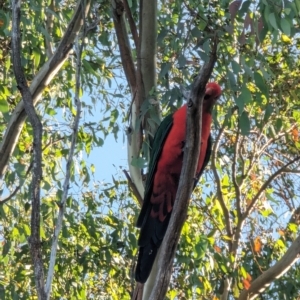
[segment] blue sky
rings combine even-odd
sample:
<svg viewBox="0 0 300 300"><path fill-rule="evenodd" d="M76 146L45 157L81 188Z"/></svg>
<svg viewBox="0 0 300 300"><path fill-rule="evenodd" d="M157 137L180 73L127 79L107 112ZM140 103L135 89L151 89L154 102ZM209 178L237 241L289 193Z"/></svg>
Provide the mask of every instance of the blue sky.
<svg viewBox="0 0 300 300"><path fill-rule="evenodd" d="M108 182L112 182L112 175L119 173L120 165L124 168L128 169L127 156L127 149L126 144L123 144L123 139L120 133L117 142L111 133L106 138L102 147L98 147L93 149L88 157L88 161L96 166L96 171L94 175L96 180Z"/></svg>
<svg viewBox="0 0 300 300"><path fill-rule="evenodd" d="M88 165L93 164L96 170L94 175L94 179L101 182L112 183L112 175L116 178L117 174L120 174L120 167L128 169L127 154L127 142L125 134L125 127L121 120L121 111L116 121L119 126L119 130L116 141L114 134L110 132L104 139L104 133L99 132L97 135L104 140L104 144L100 147L93 147L89 155L84 154L88 163ZM96 122L97 124L101 123L102 127L109 128L109 121L107 120L103 122L101 120L110 115L110 111L105 113L105 102L100 95L95 105L92 103L91 98L95 95L90 95L86 93L82 96L82 101L93 107L93 116L86 111L82 112L80 123L89 122ZM116 91L115 85L110 90L111 92ZM113 108L118 106L117 100ZM123 171L121 175L123 176Z"/></svg>

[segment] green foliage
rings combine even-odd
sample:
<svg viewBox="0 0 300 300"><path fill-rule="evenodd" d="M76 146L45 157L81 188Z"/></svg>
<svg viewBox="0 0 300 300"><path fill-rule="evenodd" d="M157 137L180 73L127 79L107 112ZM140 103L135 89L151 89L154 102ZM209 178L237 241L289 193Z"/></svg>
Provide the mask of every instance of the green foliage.
<svg viewBox="0 0 300 300"><path fill-rule="evenodd" d="M158 78L157 96L161 101L163 113L167 114L183 103L179 84L190 84L210 54L210 37L219 36L218 58L213 77L223 88L223 95L214 113L213 137L217 145L214 162L201 180L194 194L187 221L184 226L174 266L174 272L167 299L218 299L224 290L224 279L232 279L229 299L237 298L242 289L280 259L299 233L299 221L291 215L300 206L298 173L299 165L291 164L288 168L295 171L280 174L257 196L264 183L278 170L299 154L298 129L300 125L299 35L300 5L299 1L265 1L244 1L235 18L230 15L229 1L188 1L170 0L159 3L157 68ZM87 36L82 63L82 116L72 171L70 191L59 246L52 291L53 299L129 299L133 286L132 269L137 251L135 221L139 208L122 177L113 178L113 183L98 182L94 175L106 171L101 169L101 162L92 162L85 157L105 145L105 138L112 133L116 139L126 126L127 111L130 106L130 96L121 65L108 2L99 1L99 11L92 10L92 16L100 16L99 26ZM0 199L11 196L0 208L0 299L36 299L32 265L27 240L30 235L30 171L32 167L32 129L26 121L0 187ZM42 220L41 229L43 255L46 271L48 267L51 242L59 204L62 194L66 159L69 149L74 110L75 68L76 56L70 55L61 70L44 92L37 108L44 127L43 142ZM22 62L29 84L47 59L46 41L50 41L55 49L64 33L75 6L75 1L56 2L55 10L48 8L48 2L28 1L22 3ZM3 136L20 97L13 74L10 55L11 13L9 3L0 4L0 141ZM273 282L264 295L264 299L296 299L300 286L300 271L296 264L288 274ZM229 248L233 239L227 232L228 222L235 231L241 225L239 211L245 213L254 204L241 228L241 236L236 252ZM138 19L138 1L128 1L134 20ZM46 28L45 19L48 13L53 17L53 25L50 31ZM147 163L143 157L132 162L142 169ZM141 108L145 116L151 106L146 101ZM222 200L228 210L228 217L223 213ZM153 115L149 122L158 123L158 116ZM246 27L247 14L251 21Z"/></svg>

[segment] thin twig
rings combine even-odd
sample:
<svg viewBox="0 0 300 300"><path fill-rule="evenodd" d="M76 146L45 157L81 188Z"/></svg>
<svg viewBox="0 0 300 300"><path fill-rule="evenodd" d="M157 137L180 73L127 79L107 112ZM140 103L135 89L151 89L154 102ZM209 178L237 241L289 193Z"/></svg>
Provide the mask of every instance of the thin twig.
<svg viewBox="0 0 300 300"><path fill-rule="evenodd" d="M241 195L241 191L240 187L237 182L237 158L240 146L239 135L240 130L237 130L236 137L235 145L234 150L234 154L232 166L232 178L233 184L235 191L236 196L237 214L238 219L242 218L241 217L242 212L241 211L241 200L242 202Z"/></svg>
<svg viewBox="0 0 300 300"><path fill-rule="evenodd" d="M215 227L219 232L221 236L222 234L222 229L220 228L216 218L215 217L211 212L213 211L208 207L206 205L204 206L199 205L199 207L202 211L204 215L207 215L211 222L214 224L213 227L213 228ZM212 203L217 198L214 196L211 201Z"/></svg>
<svg viewBox="0 0 300 300"><path fill-rule="evenodd" d="M123 170L123 171L128 181L128 184L133 193L137 199L141 207L143 204L143 199L138 190L136 186L132 180L128 172L124 169Z"/></svg>
<svg viewBox="0 0 300 300"><path fill-rule="evenodd" d="M277 134L275 137L268 140L258 152L254 151L254 153L248 169L246 172L245 177L248 177L251 172L256 164L257 161L269 146L282 137L288 132L290 132L294 127L295 129L296 124L295 124L292 126L287 130Z"/></svg>
<svg viewBox="0 0 300 300"><path fill-rule="evenodd" d="M24 180L16 187L15 187L14 191L8 196L6 198L0 199L0 205L2 205L9 201L10 199L16 195L16 194L22 187L25 182L25 180ZM52 145L53 145L58 142L64 139L65 138L61 138L53 142L49 142L42 150L43 153L45 149ZM33 166L33 162L32 160L26 172L24 177L26 178L30 172Z"/></svg>
<svg viewBox="0 0 300 300"><path fill-rule="evenodd" d="M231 220L230 222L229 212L226 206L224 198L222 192L221 182L216 166L216 157L220 142L221 139L223 135L225 128L226 120L225 120L219 132L214 145L213 148L211 162L212 166L212 170L214 175L217 187L217 198L221 206L223 213L225 221L226 227L226 232L228 237L231 237L232 235ZM229 241L229 248L231 248L231 241Z"/></svg>
<svg viewBox="0 0 300 300"><path fill-rule="evenodd" d="M25 178L17 187L15 187L14 191L8 196L7 197L0 200L0 205L3 205L4 204L14 197L17 193L22 187L25 182ZM33 161L32 161L29 166L26 172L24 177L27 177L31 170L33 166Z"/></svg>
<svg viewBox="0 0 300 300"><path fill-rule="evenodd" d="M252 211L262 193L263 193L268 186L275 178L284 173L287 173L288 167L289 166L299 160L300 160L300 156L297 156L296 158L289 162L279 169L268 178L261 187L247 208L247 209L243 215L242 218L244 220L247 218Z"/></svg>
<svg viewBox="0 0 300 300"><path fill-rule="evenodd" d="M239 157L241 161L241 174L242 182L240 182L239 187L241 187L243 183L245 176L245 162L242 152L242 145L244 144L245 136L243 136L241 142L240 141L240 146L238 150Z"/></svg>

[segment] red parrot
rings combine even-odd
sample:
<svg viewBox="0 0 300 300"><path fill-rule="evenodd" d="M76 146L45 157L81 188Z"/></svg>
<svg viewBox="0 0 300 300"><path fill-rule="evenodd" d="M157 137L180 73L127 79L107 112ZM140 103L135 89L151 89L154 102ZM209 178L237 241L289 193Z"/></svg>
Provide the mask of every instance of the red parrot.
<svg viewBox="0 0 300 300"><path fill-rule="evenodd" d="M160 125L155 135L149 163L149 170L146 182L144 200L140 214L137 221L137 227L141 228L138 242L139 252L135 276L137 282L145 283L150 273L158 250L161 244L167 229L175 199L179 182L183 159L183 153L186 135L186 123L187 107L185 104L174 113L166 117ZM208 83L206 86L205 95L203 100L202 121L201 149L196 172L194 188L209 160L211 152L211 140L210 131L212 119L211 111L214 105L221 94L221 87L216 83Z"/></svg>

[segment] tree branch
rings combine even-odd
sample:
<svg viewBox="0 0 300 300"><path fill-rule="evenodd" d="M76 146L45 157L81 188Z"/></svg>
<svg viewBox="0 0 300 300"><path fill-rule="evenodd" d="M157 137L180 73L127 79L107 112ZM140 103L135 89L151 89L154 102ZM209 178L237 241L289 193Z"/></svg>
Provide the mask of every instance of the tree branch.
<svg viewBox="0 0 300 300"><path fill-rule="evenodd" d="M299 160L300 160L300 156L297 156L297 157L289 162L279 169L268 178L261 187L257 193L252 200L250 204L247 208L245 212L242 217L242 220L244 220L249 216L258 200L261 195L272 181L277 177L282 174L287 172L287 170L288 166L289 166Z"/></svg>
<svg viewBox="0 0 300 300"><path fill-rule="evenodd" d="M44 287L44 275L42 255L41 251L40 228L40 184L42 177L42 136L43 128L39 118L35 110L32 95L30 91L22 68L21 59L20 18L21 20L21 0L12 0L12 52L13 68L18 88L22 95L24 103L24 107L27 114L33 130L33 169L31 187L32 215L31 213L31 234L29 238L29 243L31 255L34 267L35 282L36 284L38 299L46 299Z"/></svg>
<svg viewBox="0 0 300 300"><path fill-rule="evenodd" d="M52 12L51 14L51 10L53 13L55 9L55 1L53 0L51 0L49 7L49 8L46 9L46 28L47 32L49 35L50 36L53 28L53 24L54 16ZM51 41L46 35L45 40L47 57L50 58L53 54L53 50Z"/></svg>
<svg viewBox="0 0 300 300"><path fill-rule="evenodd" d="M151 89L156 86L156 55L157 23L157 1L141 0L140 15L140 50L138 54L138 58L141 63L141 69L142 77L145 90L145 96L147 97Z"/></svg>
<svg viewBox="0 0 300 300"><path fill-rule="evenodd" d="M83 28L83 34L81 38L81 44L79 44L79 40L77 38L76 47L76 56L77 60L76 69L75 101L75 103L77 110L76 115L74 120L73 129L69 154L66 166L66 174L63 186L63 192L61 201L59 205L59 210L53 236L51 250L49 267L46 284L46 288L47 300L50 300L52 282L53 278L57 251L58 240L60 232L61 232L68 194L71 172L71 168L73 164L74 157L74 153L77 140L79 124L81 112L81 103L80 98L81 84L80 80L81 70L81 61L82 53L84 45L84 39L87 33L86 28L86 22L84 13L85 9L82 10ZM84 1L82 1L82 5L85 6Z"/></svg>
<svg viewBox="0 0 300 300"><path fill-rule="evenodd" d="M111 0L113 11L113 18L117 37L121 56L121 60L128 83L130 87L132 98L132 102L130 110L129 126L127 132L128 163L131 179L138 191L140 195L144 195L144 187L141 173L141 169L132 165L132 160L139 157L143 139L142 129L140 121L140 114L141 100L143 97L141 93L141 87L133 60L129 41L124 20L124 5L122 0Z"/></svg>
<svg viewBox="0 0 300 300"><path fill-rule="evenodd" d="M4 204L14 197L17 193L22 187L25 181L24 179L19 185L15 187L14 191L8 196L2 199L0 199L0 205L2 205ZM61 138L53 142L49 142L42 150L42 153L48 147L55 144L56 143L64 139L65 138ZM32 160L24 176L26 178L30 172L33 166L33 162Z"/></svg>
<svg viewBox="0 0 300 300"><path fill-rule="evenodd" d="M136 25L131 12L128 2L128 0L124 0L124 6L128 20L131 31L135 45L136 49L138 48L139 42L139 38Z"/></svg>
<svg viewBox="0 0 300 300"><path fill-rule="evenodd" d="M226 227L226 232L229 237L233 236L232 235L232 231L230 219L229 214L229 212L226 206L224 198L222 193L221 182L219 175L216 168L216 156L219 146L220 141L224 131L226 122L224 121L222 128L220 130L213 147L211 162L212 166L212 170L214 175L217 187L217 198L221 206L223 213L225 221ZM229 241L229 248L231 248L231 245L232 241Z"/></svg>
<svg viewBox="0 0 300 300"><path fill-rule="evenodd" d="M232 166L232 179L235 191L236 197L237 214L238 220L241 218L242 211L241 210L241 200L242 202L241 195L241 191L240 187L237 182L237 159L238 154L239 150L239 133L240 131L238 130L236 135L236 139L234 153L233 161Z"/></svg>
<svg viewBox="0 0 300 300"><path fill-rule="evenodd" d="M29 88L32 97L33 105L36 105L40 99L42 93L61 68L68 56L72 48L72 44L81 27L82 17L82 8L81 1L78 1L77 7L65 33L55 53L43 66L33 80ZM25 110L23 101L20 101L16 107L11 117L0 146L0 179L4 175L9 159L13 152L17 143L25 121L27 116ZM86 15L92 0L86 0L86 8L85 15Z"/></svg>
<svg viewBox="0 0 300 300"><path fill-rule="evenodd" d="M217 41L215 37L213 44L213 48L208 62L203 67L195 80L188 104L187 117L187 122L186 141L184 153L183 165L180 178L178 190L175 201L169 225L161 247L161 253L159 256L159 268L154 287L150 297L150 300L164 299L169 284L174 256L182 227L186 219L189 199L192 191L193 179L195 175L200 149L200 139L202 123L202 103L205 91L206 84L210 77L217 58L216 50L217 48Z"/></svg>
<svg viewBox="0 0 300 300"><path fill-rule="evenodd" d="M123 172L125 175L127 179L128 183L129 186L133 193L137 199L140 205L141 207L143 203L143 199L138 190L136 186L132 180L130 176L126 170L124 168Z"/></svg>
<svg viewBox="0 0 300 300"><path fill-rule="evenodd" d="M238 300L250 300L254 299L268 287L275 279L279 278L285 274L295 263L299 259L300 251L300 236L299 235L295 241L292 244L287 251L283 256L277 263L262 274L252 282L250 288L247 290L244 289L239 296Z"/></svg>
<svg viewBox="0 0 300 300"><path fill-rule="evenodd" d="M2 199L0 199L0 205L3 205L4 204L14 197L17 193L22 187L25 181L24 179L23 183L21 180L21 183L16 187L15 188L13 192L8 196ZM26 172L24 177L26 178L30 172L33 166L33 161L32 161L29 166Z"/></svg>
<svg viewBox="0 0 300 300"><path fill-rule="evenodd" d="M230 217L229 215L229 211L226 205L222 192L221 181L218 173L216 167L216 156L219 146L221 138L225 129L227 123L227 119L225 119L221 128L218 135L213 148L212 157L211 162L212 160L212 168L214 176L216 181L217 187L217 197L222 209L224 216L226 228L226 232L228 237L232 238L233 234ZM226 278L225 280L224 278L224 291L221 297L221 300L227 300L228 296L228 293L230 289L231 283L232 280L230 278ZM234 247L234 241L231 239L228 240L229 251L231 252ZM236 106L234 106L231 111L231 114L226 115L228 119L232 113L233 114L239 108Z"/></svg>
<svg viewBox="0 0 300 300"><path fill-rule="evenodd" d="M137 77L138 87L138 91L144 103L148 96L148 102L150 97L156 98L155 92L150 96L150 92L156 91L156 63L157 41L157 1L140 0L140 35L138 51ZM149 108L142 121L146 142L151 143L150 141L153 137L158 127L158 123L150 123L146 120L151 119L151 115L156 115L159 119L161 118L160 111L160 107L157 103L157 101L153 101L154 104L149 105Z"/></svg>
<svg viewBox="0 0 300 300"><path fill-rule="evenodd" d="M122 63L127 80L131 90L132 96L136 90L136 77L135 72L136 72L133 60L129 41L125 23L124 20L124 4L122 0L112 0L113 14L113 19L119 46L121 58Z"/></svg>

